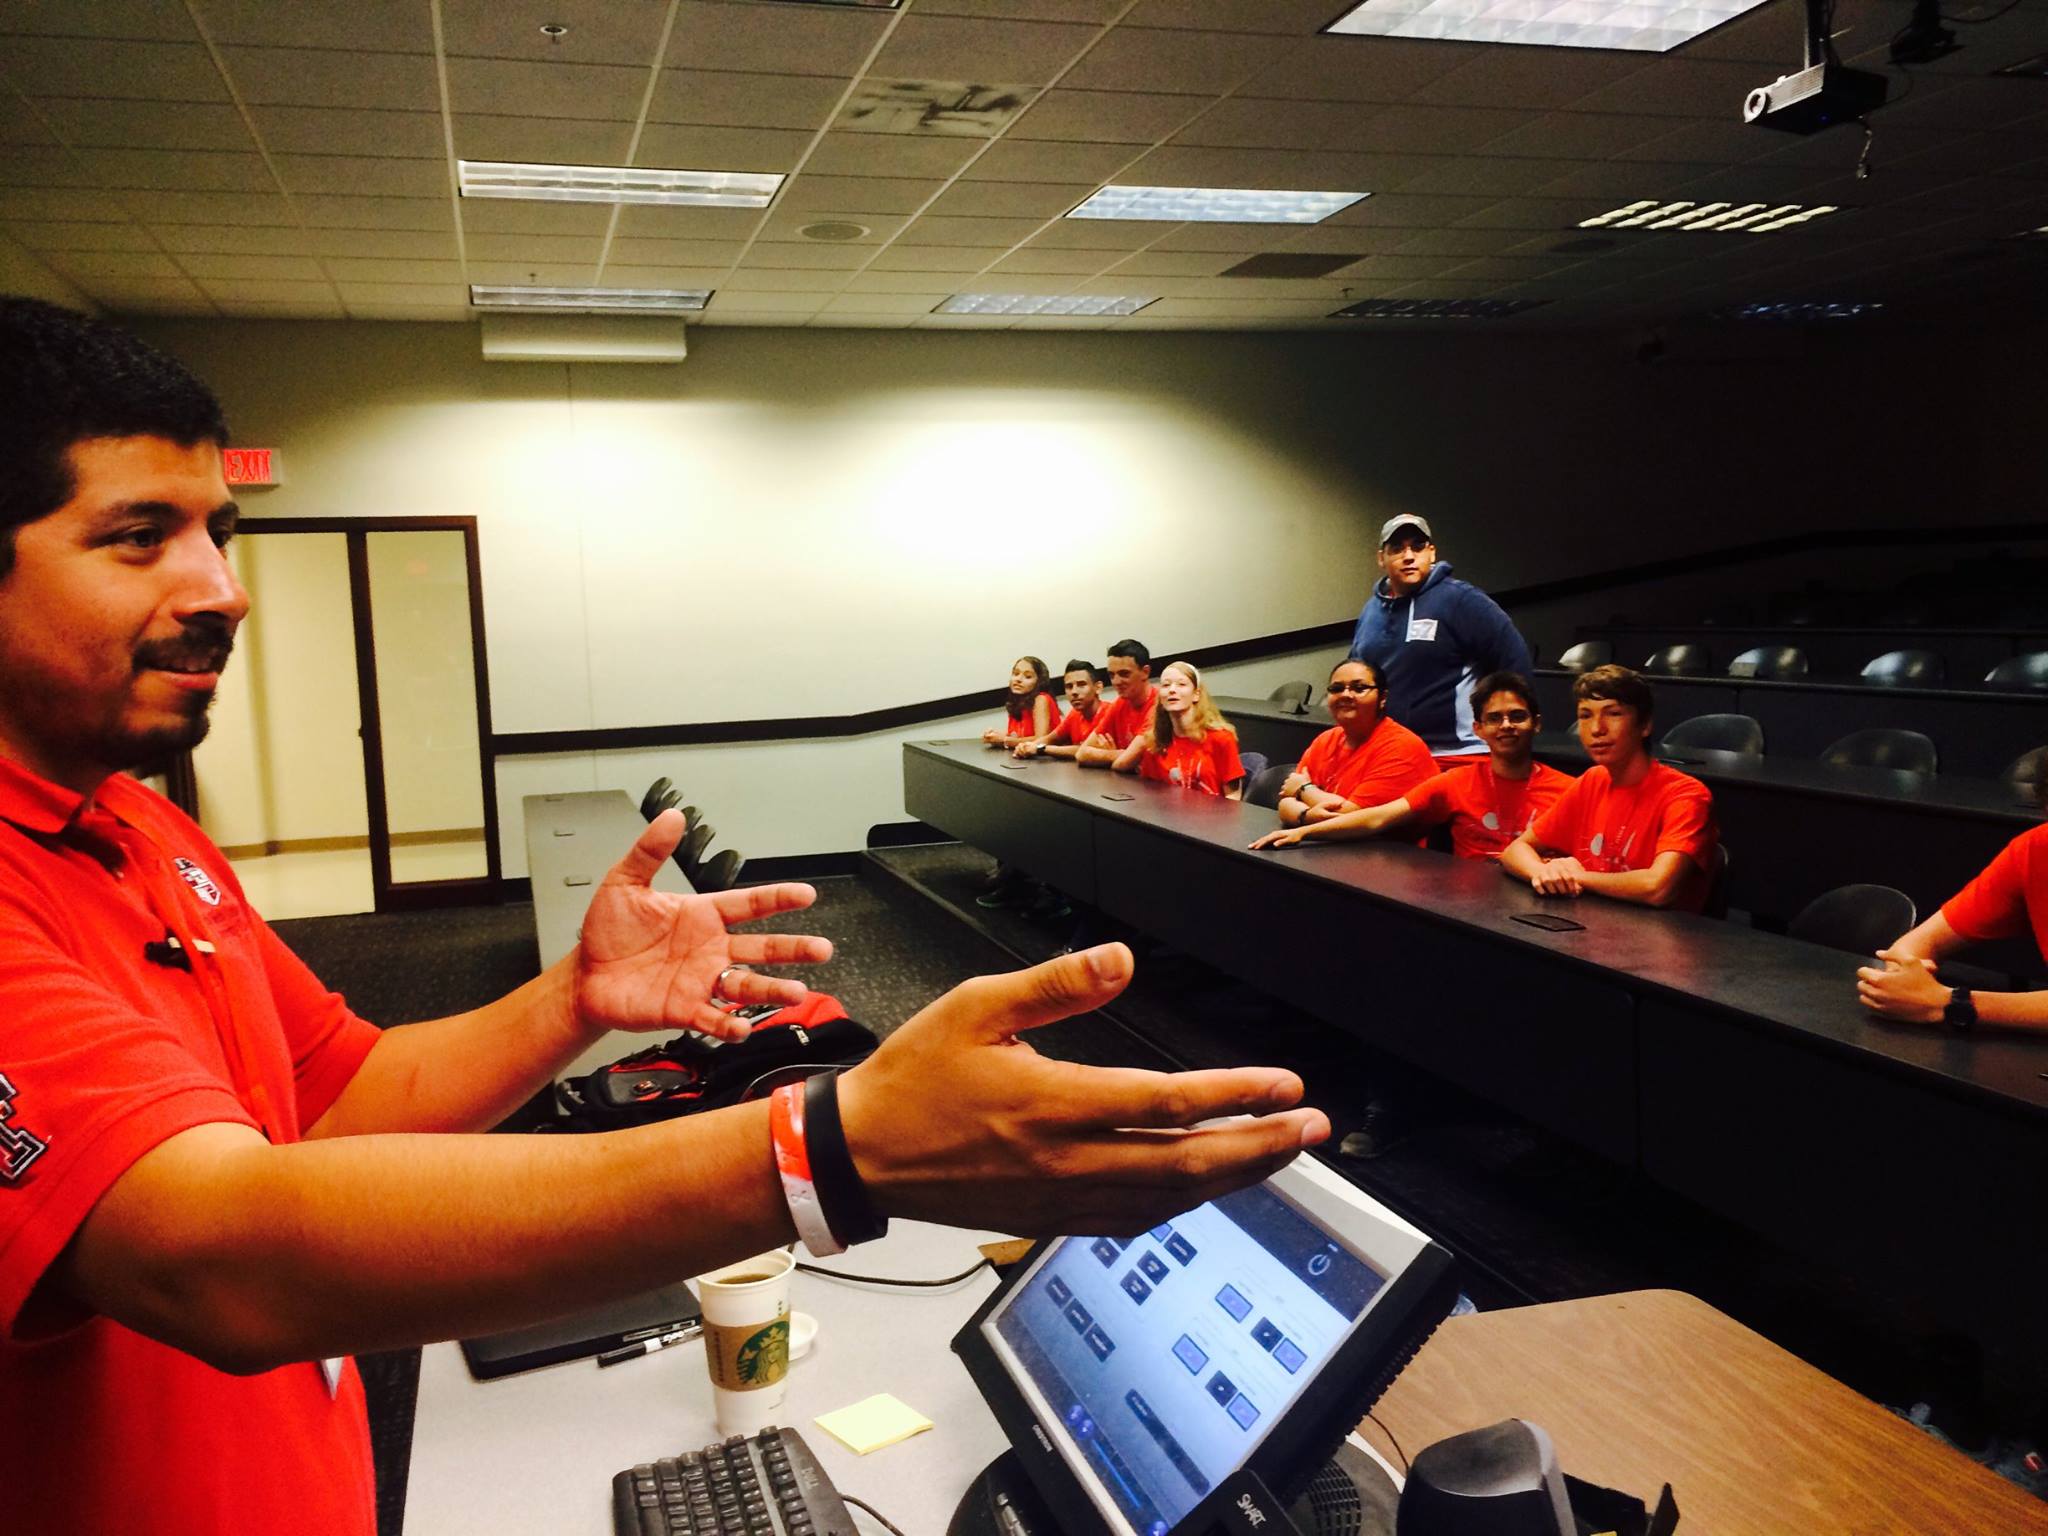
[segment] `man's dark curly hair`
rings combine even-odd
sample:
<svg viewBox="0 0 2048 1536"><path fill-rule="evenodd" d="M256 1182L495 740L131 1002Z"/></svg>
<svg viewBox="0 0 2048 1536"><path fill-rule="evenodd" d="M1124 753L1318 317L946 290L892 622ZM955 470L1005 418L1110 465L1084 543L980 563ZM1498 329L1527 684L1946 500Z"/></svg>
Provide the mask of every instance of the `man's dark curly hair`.
<svg viewBox="0 0 2048 1536"><path fill-rule="evenodd" d="M27 298L0 296L0 577L13 565L15 529L52 513L70 498L75 488L66 455L72 444L95 437L157 436L187 447L208 440L225 445L229 432L217 397L180 363L115 326L55 305Z"/></svg>

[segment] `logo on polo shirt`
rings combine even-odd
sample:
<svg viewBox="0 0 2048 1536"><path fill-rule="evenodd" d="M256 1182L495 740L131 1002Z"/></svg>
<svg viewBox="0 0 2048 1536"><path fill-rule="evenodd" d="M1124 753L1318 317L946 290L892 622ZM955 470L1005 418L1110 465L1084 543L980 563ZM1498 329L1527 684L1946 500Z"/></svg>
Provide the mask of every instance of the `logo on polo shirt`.
<svg viewBox="0 0 2048 1536"><path fill-rule="evenodd" d="M48 1148L48 1143L14 1121L16 1090L5 1074L0 1074L0 1179L11 1184L21 1183L30 1167Z"/></svg>
<svg viewBox="0 0 2048 1536"><path fill-rule="evenodd" d="M178 857L173 862L179 874L201 899L209 906L219 906L222 896L221 889L206 871L190 859Z"/></svg>

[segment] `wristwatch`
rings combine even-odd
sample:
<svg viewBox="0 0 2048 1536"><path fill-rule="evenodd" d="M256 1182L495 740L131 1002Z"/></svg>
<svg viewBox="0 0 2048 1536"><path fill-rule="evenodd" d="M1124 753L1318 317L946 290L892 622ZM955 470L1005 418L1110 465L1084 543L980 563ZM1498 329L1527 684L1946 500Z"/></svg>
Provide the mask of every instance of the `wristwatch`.
<svg viewBox="0 0 2048 1536"><path fill-rule="evenodd" d="M1963 987L1953 987L1942 1013L1942 1021L1947 1027L1959 1031L1968 1030L1978 1023L1978 1015L1970 989Z"/></svg>

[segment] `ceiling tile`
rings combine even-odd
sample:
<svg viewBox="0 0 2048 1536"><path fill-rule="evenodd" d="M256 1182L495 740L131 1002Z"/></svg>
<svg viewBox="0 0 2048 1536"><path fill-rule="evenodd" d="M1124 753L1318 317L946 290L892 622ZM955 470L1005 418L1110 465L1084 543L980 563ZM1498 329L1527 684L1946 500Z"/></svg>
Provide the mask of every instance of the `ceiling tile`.
<svg viewBox="0 0 2048 1536"><path fill-rule="evenodd" d="M439 198L414 198L329 195L302 195L293 199L302 223L311 228L346 228L451 231L455 225L451 200L445 195Z"/></svg>
<svg viewBox="0 0 2048 1536"><path fill-rule="evenodd" d="M462 283L396 283L341 280L336 284L341 297L353 308L359 305L390 304L419 306L440 305L468 305L468 290Z"/></svg>
<svg viewBox="0 0 2048 1536"><path fill-rule="evenodd" d="M950 290L941 289L920 294L870 293L846 293L831 299L823 306L822 313L845 314L926 314L950 296Z"/></svg>
<svg viewBox="0 0 2048 1536"><path fill-rule="evenodd" d="M1109 252L1027 248L1009 253L993 264L990 271L1000 274L1062 274L1078 276L1093 275L1118 258L1117 253Z"/></svg>
<svg viewBox="0 0 2048 1536"><path fill-rule="evenodd" d="M321 256L345 256L453 260L458 256L452 232L372 229L312 229L304 233L304 249L310 254Z"/></svg>
<svg viewBox="0 0 2048 1536"><path fill-rule="evenodd" d="M1176 227L1162 222L1118 220L1062 220L1034 234L1031 244L1041 248L1108 250L1129 251L1148 245Z"/></svg>
<svg viewBox="0 0 2048 1536"><path fill-rule="evenodd" d="M522 60L452 58L447 61L450 107L456 113L632 121L638 117L649 79L647 69L611 65L527 62Z"/></svg>
<svg viewBox="0 0 2048 1536"><path fill-rule="evenodd" d="M610 262L630 265L716 267L728 266L740 258L745 245L739 241L693 240L641 238L613 238L610 247Z"/></svg>
<svg viewBox="0 0 2048 1536"><path fill-rule="evenodd" d="M970 16L1057 22L1108 23L1123 9L1128 0L918 0L917 12L928 15Z"/></svg>
<svg viewBox="0 0 2048 1536"><path fill-rule="evenodd" d="M701 267L688 266L615 264L607 263L598 275L597 281L605 287L624 287L713 290L725 279L729 264Z"/></svg>
<svg viewBox="0 0 2048 1536"><path fill-rule="evenodd" d="M755 269L744 265L728 275L721 284L720 291L733 294L790 293L830 294L839 290L845 279L844 273L781 269Z"/></svg>
<svg viewBox="0 0 2048 1536"><path fill-rule="evenodd" d="M1287 39L1218 32L1201 32L1119 26L1062 78L1062 85L1082 89L1217 95L1231 90L1287 56L1296 45Z"/></svg>
<svg viewBox="0 0 2048 1536"><path fill-rule="evenodd" d="M0 158L0 185L9 187L84 188L99 184L99 178L79 153L60 148L21 146Z"/></svg>
<svg viewBox="0 0 2048 1536"><path fill-rule="evenodd" d="M364 54L347 51L288 48L225 48L223 52L240 97L249 105L287 105L427 111L439 113L439 84L431 57L403 54Z"/></svg>
<svg viewBox="0 0 2048 1536"><path fill-rule="evenodd" d="M318 259L302 255L269 255L218 253L192 253L179 256L178 263L185 273L202 281L230 279L294 280L326 282L326 276Z"/></svg>
<svg viewBox="0 0 2048 1536"><path fill-rule="evenodd" d="M1117 274L1135 276L1181 276L1214 277L1241 258L1235 253L1159 251L1140 251L1118 260L1114 269Z"/></svg>
<svg viewBox="0 0 2048 1536"><path fill-rule="evenodd" d="M1674 189L1699 176L1699 166L1680 166L1651 162L1613 161L1580 163L1573 171L1526 189L1531 193L1549 197L1612 197L1618 202L1680 195ZM1771 196L1760 185L1753 196Z"/></svg>
<svg viewBox="0 0 2048 1536"><path fill-rule="evenodd" d="M287 190L293 194L321 194L428 199L449 194L450 169L444 160L401 159L338 155L281 155L272 157Z"/></svg>
<svg viewBox="0 0 2048 1536"><path fill-rule="evenodd" d="M275 302L224 299L216 298L215 303L221 314L230 318L265 320L341 319L349 317L329 287L325 299Z"/></svg>
<svg viewBox="0 0 2048 1536"><path fill-rule="evenodd" d="M465 248L471 261L578 263L595 264L603 254L603 239L585 236L556 236L525 234L474 235L466 236Z"/></svg>
<svg viewBox="0 0 2048 1536"><path fill-rule="evenodd" d="M1560 231L1573 228L1581 221L1605 210L1599 200L1528 197L1510 197L1481 208L1458 221L1459 227L1545 231Z"/></svg>
<svg viewBox="0 0 2048 1536"><path fill-rule="evenodd" d="M986 291L989 287L988 282L963 275L952 275L928 271L892 270L868 270L851 276L847 284L847 291L870 293L927 293L944 288L956 291Z"/></svg>
<svg viewBox="0 0 2048 1536"><path fill-rule="evenodd" d="M865 265L877 253L871 237L870 241L839 244L809 241L757 241L746 251L745 262L749 268L759 269L810 270L843 272L856 270Z"/></svg>
<svg viewBox="0 0 2048 1536"><path fill-rule="evenodd" d="M1755 64L1719 60L1667 57L1570 102L1573 111L1633 113L1662 116L1739 118L1745 97L1754 87L1769 83L1771 76L1759 77ZM1785 68L1794 68L1797 54L1796 44Z"/></svg>
<svg viewBox="0 0 2048 1536"><path fill-rule="evenodd" d="M1073 184L960 181L939 195L932 207L932 213L939 216L1050 218L1060 217L1096 191L1099 184L1092 182Z"/></svg>
<svg viewBox="0 0 2048 1536"><path fill-rule="evenodd" d="M20 221L0 225L0 231L31 251L155 251L160 248L148 231L132 223L95 223L71 221Z"/></svg>
<svg viewBox="0 0 2048 1536"><path fill-rule="evenodd" d="M1486 204L1490 199L1391 193L1373 197L1340 212L1324 222L1325 228L1353 225L1418 228L1450 225Z"/></svg>
<svg viewBox="0 0 2048 1536"><path fill-rule="evenodd" d="M962 174L965 181L1043 182L1087 183L1093 189L1134 159L1138 152L1133 145L1119 144L1016 142L1005 139L995 143Z"/></svg>
<svg viewBox="0 0 2048 1536"><path fill-rule="evenodd" d="M92 4L69 3L65 0L43 0L43 4L17 2L0 19L0 33L8 33L189 42L198 40L182 0L93 0Z"/></svg>
<svg viewBox="0 0 2048 1536"><path fill-rule="evenodd" d="M343 108L264 106L251 108L251 118L267 149L282 154L328 154L437 159L447 154L439 113Z"/></svg>
<svg viewBox="0 0 2048 1536"><path fill-rule="evenodd" d="M937 217L927 215L912 222L900 238L904 243L916 245L1009 246L1027 238L1038 228L1038 221L1029 219Z"/></svg>
<svg viewBox="0 0 2048 1536"><path fill-rule="evenodd" d="M1377 184L1377 173L1392 164L1390 157L1325 151L1291 151L1170 145L1151 151L1113 178L1117 185L1197 186L1296 190L1373 191Z"/></svg>
<svg viewBox="0 0 2048 1536"><path fill-rule="evenodd" d="M472 262L467 265L467 277L470 282L491 285L535 284L553 286L587 286L596 282L596 263L494 262ZM425 270L438 265L430 263L411 264L423 277L445 275Z"/></svg>
<svg viewBox="0 0 2048 1536"><path fill-rule="evenodd" d="M832 117L852 81L847 77L664 69L648 114L651 121L711 126L785 128L816 131Z"/></svg>
<svg viewBox="0 0 2048 1536"><path fill-rule="evenodd" d="M201 290L217 302L312 303L333 303L336 299L335 288L324 279L308 281L269 279L220 279L200 281Z"/></svg>
<svg viewBox="0 0 2048 1536"><path fill-rule="evenodd" d="M297 227L254 227L216 224L155 223L149 226L150 232L164 249L180 255L188 253L216 253L259 256L303 256L315 254L312 234Z"/></svg>
<svg viewBox="0 0 2048 1536"><path fill-rule="evenodd" d="M1141 0L1122 20L1132 26L1272 33L1307 37L1318 33L1333 19L1331 0Z"/></svg>
<svg viewBox="0 0 2048 1536"><path fill-rule="evenodd" d="M797 131L731 129L649 123L643 131L635 164L673 168L786 173L796 168L812 136Z"/></svg>
<svg viewBox="0 0 2048 1536"><path fill-rule="evenodd" d="M1498 253L1521 242L1524 237L1521 231L1463 227L1419 231L1404 239L1392 253L1398 255L1445 256L1478 256Z"/></svg>
<svg viewBox="0 0 2048 1536"><path fill-rule="evenodd" d="M1578 168L1579 162L1528 158L1489 158L1490 153L1451 157L1432 157L1426 162L1430 168L1400 181L1397 190L1410 194L1468 196L1513 196Z"/></svg>
<svg viewBox="0 0 2048 1536"><path fill-rule="evenodd" d="M180 278L185 274L174 259L161 253L141 252L100 252L66 251L44 253L45 263L64 275L82 280L101 278Z"/></svg>
<svg viewBox="0 0 2048 1536"><path fill-rule="evenodd" d="M463 230L496 233L589 234L602 235L611 225L614 208L609 205L535 202L505 199L464 199L460 205ZM620 210L622 223L630 210Z"/></svg>
<svg viewBox="0 0 2048 1536"><path fill-rule="evenodd" d="M1004 255L1005 247L912 247L892 245L877 254L870 270L959 274L976 273Z"/></svg>
<svg viewBox="0 0 2048 1536"><path fill-rule="evenodd" d="M624 163L634 134L632 122L458 114L453 119L455 151L459 158L534 163L589 165L618 165Z"/></svg>
<svg viewBox="0 0 2048 1536"><path fill-rule="evenodd" d="M905 223L905 216L828 209L810 210L793 207L778 207L761 226L758 238L779 243L802 240L801 229L816 222L850 222L864 227L870 232L856 243L864 245L882 244L896 237Z"/></svg>
<svg viewBox="0 0 2048 1536"><path fill-rule="evenodd" d="M1560 107L1642 68L1642 54L1619 51L1527 46L1500 46L1472 50L1469 61L1420 85L1407 98L1418 103L1459 106L1496 106L1506 103L1529 109Z"/></svg>
<svg viewBox="0 0 2048 1536"><path fill-rule="evenodd" d="M975 138L937 136L924 138L843 131L826 133L803 166L806 174L947 179L961 170L975 155L988 147L987 141Z"/></svg>
<svg viewBox="0 0 2048 1536"><path fill-rule="evenodd" d="M200 151L254 151L256 147L239 112L230 104L44 98L34 104L62 141L74 146Z"/></svg>
<svg viewBox="0 0 2048 1536"><path fill-rule="evenodd" d="M210 192L271 192L276 188L260 155L222 152L160 151L137 149L95 149L78 151L78 158L87 168L95 184L105 187Z"/></svg>
<svg viewBox="0 0 2048 1536"><path fill-rule="evenodd" d="M434 47L430 10L412 0L350 0L347 5L280 5L274 0L205 0L201 11L207 31L217 43L312 47L362 51L430 53Z"/></svg>
<svg viewBox="0 0 2048 1536"><path fill-rule="evenodd" d="M0 56L0 74L25 93L56 97L205 102L228 102L228 92L204 47L195 44L78 39L74 37L19 37L9 39Z"/></svg>
<svg viewBox="0 0 2048 1536"><path fill-rule="evenodd" d="M1372 120L1391 109L1378 104L1320 101L1295 101L1237 96L1219 103L1175 136L1175 144L1247 148L1289 148L1366 151L1381 148Z"/></svg>
<svg viewBox="0 0 2048 1536"><path fill-rule="evenodd" d="M0 88L0 145L55 146L59 141L47 125L39 111L26 100L11 90Z"/></svg>
<svg viewBox="0 0 2048 1536"><path fill-rule="evenodd" d="M1287 252L1387 254L1398 250L1413 232L1403 227L1338 226L1326 224L1295 232L1283 232L1286 237L1268 248Z"/></svg>
<svg viewBox="0 0 2048 1536"><path fill-rule="evenodd" d="M1488 155L1561 159L1603 159L1639 148L1643 143L1668 136L1669 118L1600 113L1552 112L1529 120L1485 144Z"/></svg>
<svg viewBox="0 0 2048 1536"><path fill-rule="evenodd" d="M938 191L940 183L913 179L816 176L804 173L791 182L776 203L776 212L810 214L818 210L847 214L908 214L918 209Z"/></svg>
<svg viewBox="0 0 2048 1536"><path fill-rule="evenodd" d="M1720 119L1699 119L1671 125L1665 134L1617 151L1614 158L1727 165L1761 158L1781 146L1780 135L1738 121L1732 116Z"/></svg>
<svg viewBox="0 0 2048 1536"><path fill-rule="evenodd" d="M1042 93L1005 136L1006 140L1070 141L1152 145L1170 136L1203 107L1202 99L1176 94L1056 89Z"/></svg>
<svg viewBox="0 0 2048 1536"><path fill-rule="evenodd" d="M1071 59L1100 35L1100 28L1084 25L930 15L919 11L903 14L869 73L887 79L957 81L988 85L1042 85L1050 82Z"/></svg>
<svg viewBox="0 0 2048 1536"><path fill-rule="evenodd" d="M668 8L667 0L441 0L446 51L451 55L553 62L646 65L651 64ZM558 39L544 36L539 29L545 24L566 25L569 31Z"/></svg>
<svg viewBox="0 0 2048 1536"><path fill-rule="evenodd" d="M431 322L474 323L477 315L465 304L415 305L362 300L350 303L349 312L353 318L365 320L388 320L418 323Z"/></svg>
<svg viewBox="0 0 2048 1536"><path fill-rule="evenodd" d="M1473 44L1410 39L1325 36L1315 38L1266 65L1262 73L1247 87L1248 92L1273 97L1394 103L1408 100L1429 83L1474 61Z"/></svg>
<svg viewBox="0 0 2048 1536"><path fill-rule="evenodd" d="M34 220L96 222L118 222L127 220L131 215L123 204L96 192L65 188L11 187L0 185L0 220Z"/></svg>
<svg viewBox="0 0 2048 1536"><path fill-rule="evenodd" d="M622 236L661 238L699 238L742 240L750 237L762 220L758 210L648 205L631 205L620 208L616 233Z"/></svg>
<svg viewBox="0 0 2048 1536"><path fill-rule="evenodd" d="M436 282L453 283L462 281L462 264L454 261L442 261L338 256L325 258L325 268L336 282Z"/></svg>
<svg viewBox="0 0 2048 1536"><path fill-rule="evenodd" d="M754 71L764 73L799 72L850 77L857 73L897 14L851 7L768 6L712 0L684 0L678 7L666 65L678 68Z"/></svg>
<svg viewBox="0 0 2048 1536"><path fill-rule="evenodd" d="M214 308L196 286L184 278L103 278L82 285L89 296L116 315L154 313L185 314L210 314Z"/></svg>
<svg viewBox="0 0 2048 1536"><path fill-rule="evenodd" d="M827 295L820 293L807 294L752 291L735 292L720 288L707 307L713 312L750 311L760 313L814 313Z"/></svg>

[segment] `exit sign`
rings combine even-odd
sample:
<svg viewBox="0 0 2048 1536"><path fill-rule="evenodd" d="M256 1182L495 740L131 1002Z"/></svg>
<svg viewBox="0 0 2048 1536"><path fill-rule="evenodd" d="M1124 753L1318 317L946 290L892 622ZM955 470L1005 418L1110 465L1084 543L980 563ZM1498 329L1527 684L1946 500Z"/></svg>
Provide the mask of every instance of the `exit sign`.
<svg viewBox="0 0 2048 1536"><path fill-rule="evenodd" d="M222 450L223 467L226 483L231 486L267 486L280 484L276 451L270 448L230 447Z"/></svg>

